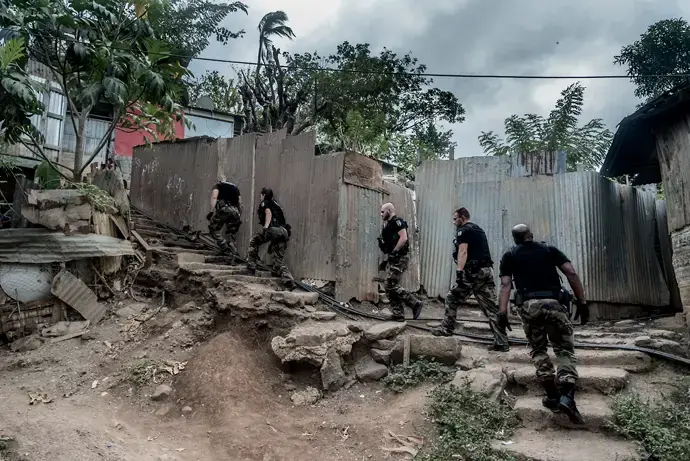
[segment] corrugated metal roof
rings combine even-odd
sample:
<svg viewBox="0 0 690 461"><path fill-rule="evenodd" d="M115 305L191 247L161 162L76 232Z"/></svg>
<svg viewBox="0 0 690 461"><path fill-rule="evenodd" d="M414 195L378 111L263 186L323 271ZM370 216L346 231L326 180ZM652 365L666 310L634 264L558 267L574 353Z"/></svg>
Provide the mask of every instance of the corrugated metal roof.
<svg viewBox="0 0 690 461"><path fill-rule="evenodd" d="M134 249L129 241L103 235L91 234L78 234L68 235L42 228L27 228L25 229L12 229L0 230L0 263L26 263L39 264L70 261L88 258L108 256L133 255Z"/></svg>
<svg viewBox="0 0 690 461"><path fill-rule="evenodd" d="M63 270L54 277L51 293L77 311L87 320L94 324L100 321L105 314L106 310L105 305L99 303L95 294L88 286L69 272Z"/></svg>

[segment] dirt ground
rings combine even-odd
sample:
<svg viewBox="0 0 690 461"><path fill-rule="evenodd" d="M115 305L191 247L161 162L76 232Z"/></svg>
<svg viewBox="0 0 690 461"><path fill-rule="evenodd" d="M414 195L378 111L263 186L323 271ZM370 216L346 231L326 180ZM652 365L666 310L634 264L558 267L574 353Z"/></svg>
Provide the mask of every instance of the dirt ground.
<svg viewBox="0 0 690 461"><path fill-rule="evenodd" d="M427 387L398 395L392 394L379 385L356 384L348 389L343 389L312 406L295 407L290 398L292 388L302 389L317 380L308 369L291 375L284 373L264 342L256 337L242 337L242 329L231 329L216 335L203 327L210 324L205 312L158 311L158 300L145 305L130 302L110 307L123 315L114 314L94 327L85 337L52 344L47 343L38 349L22 353L0 350L0 401L3 407L0 422L0 437L12 437L16 443L9 459L13 461L96 460L118 461L255 460L266 461L316 459L343 461L402 459L401 455L384 451L382 447L393 446L386 436L389 430L400 435L423 435L432 429L423 412ZM154 381L140 387L132 383L130 370L133 365L147 361L159 363L169 361L187 364L176 376L159 369ZM172 394L164 401L153 401L150 396L160 383L172 387ZM30 395L40 394L48 403L38 402L30 405ZM149 320L137 328L132 318ZM203 341L203 335L213 335L211 341ZM126 309L134 306L134 315Z"/></svg>

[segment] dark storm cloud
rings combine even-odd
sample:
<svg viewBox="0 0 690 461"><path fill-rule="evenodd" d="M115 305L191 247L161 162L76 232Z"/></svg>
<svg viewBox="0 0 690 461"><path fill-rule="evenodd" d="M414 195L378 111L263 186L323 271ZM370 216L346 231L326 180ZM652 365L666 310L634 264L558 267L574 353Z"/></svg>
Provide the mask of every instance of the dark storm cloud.
<svg viewBox="0 0 690 461"><path fill-rule="evenodd" d="M382 1L370 3L343 2L334 23L301 36L287 46L293 51L311 51L316 49L325 55L343 41L370 43L375 51L385 46L400 53L411 52L433 72L448 73L521 74L623 74L626 70L613 65L613 58L621 47L634 41L649 25L658 20L690 13L690 2L683 5L678 1L609 0L603 1L586 0L578 2L535 0L438 0L424 5L410 0ZM453 128L464 155L477 155L481 153L476 139L481 131L502 130L503 119L511 114L533 112L547 115L559 92L571 81L458 79L436 78L436 86L455 92L467 111L466 122ZM586 87L584 119L603 118L613 131L622 117L633 110L638 101L634 98L632 85L626 80L582 81ZM250 33L246 39L235 41L227 48L213 46L207 53L216 56L222 53L253 60L256 52L255 28L263 12L253 11L249 18L234 15L231 25L240 24Z"/></svg>

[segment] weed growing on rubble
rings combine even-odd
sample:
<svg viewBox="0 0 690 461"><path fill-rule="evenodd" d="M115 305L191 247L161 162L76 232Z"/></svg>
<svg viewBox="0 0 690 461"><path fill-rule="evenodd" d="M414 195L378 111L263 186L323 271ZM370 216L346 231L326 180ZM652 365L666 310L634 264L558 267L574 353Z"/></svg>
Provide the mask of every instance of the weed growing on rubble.
<svg viewBox="0 0 690 461"><path fill-rule="evenodd" d="M420 359L407 366L399 365L395 366L391 372L383 381L386 386L395 392L401 392L407 388L414 387L424 382L435 382L440 383L449 381L454 376L454 369L443 365L437 362L431 361L424 359Z"/></svg>
<svg viewBox="0 0 690 461"><path fill-rule="evenodd" d="M618 397L614 402L613 408L614 414L614 421L611 427L620 434L630 439L640 442L651 459L658 461L675 461L683 459L690 459L690 380L686 379L681 381L676 390L668 396L655 403L649 401L634 393Z"/></svg>
<svg viewBox="0 0 690 461"><path fill-rule="evenodd" d="M126 370L126 374L128 381L137 386L141 387L146 385L153 380L158 367L156 362L148 359L140 359L131 364Z"/></svg>
<svg viewBox="0 0 690 461"><path fill-rule="evenodd" d="M507 453L492 450L491 443L494 439L508 439L517 424L517 413L506 405L486 397L472 390L468 382L462 386L448 385L439 386L430 393L429 412L435 422L439 427L440 436L421 457L421 461L447 461L453 459L461 459L473 461L515 461L514 457Z"/></svg>

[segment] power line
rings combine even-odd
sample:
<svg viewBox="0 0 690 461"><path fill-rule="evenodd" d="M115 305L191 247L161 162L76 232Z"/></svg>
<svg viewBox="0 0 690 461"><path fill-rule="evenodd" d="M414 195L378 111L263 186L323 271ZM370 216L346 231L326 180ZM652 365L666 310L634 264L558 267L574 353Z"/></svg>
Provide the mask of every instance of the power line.
<svg viewBox="0 0 690 461"><path fill-rule="evenodd" d="M497 79L528 80L594 80L639 78L652 79L669 78L690 79L690 74L655 74L625 75L612 74L586 75L544 75L522 74L488 74L454 73L414 72L377 71L356 69L344 69L324 67L309 67L270 63L260 63L264 67L311 71L316 70L326 72L375 75L411 75L423 77L466 79ZM146 52L150 54L188 60L194 60L219 63L258 66L256 62L207 57L192 57L176 54L151 51ZM60 37L60 40L82 43L72 38ZM45 33L40 34L35 32L30 35L47 37ZM17 32L2 27L2 32ZM117 48L123 51L129 51L125 48Z"/></svg>

